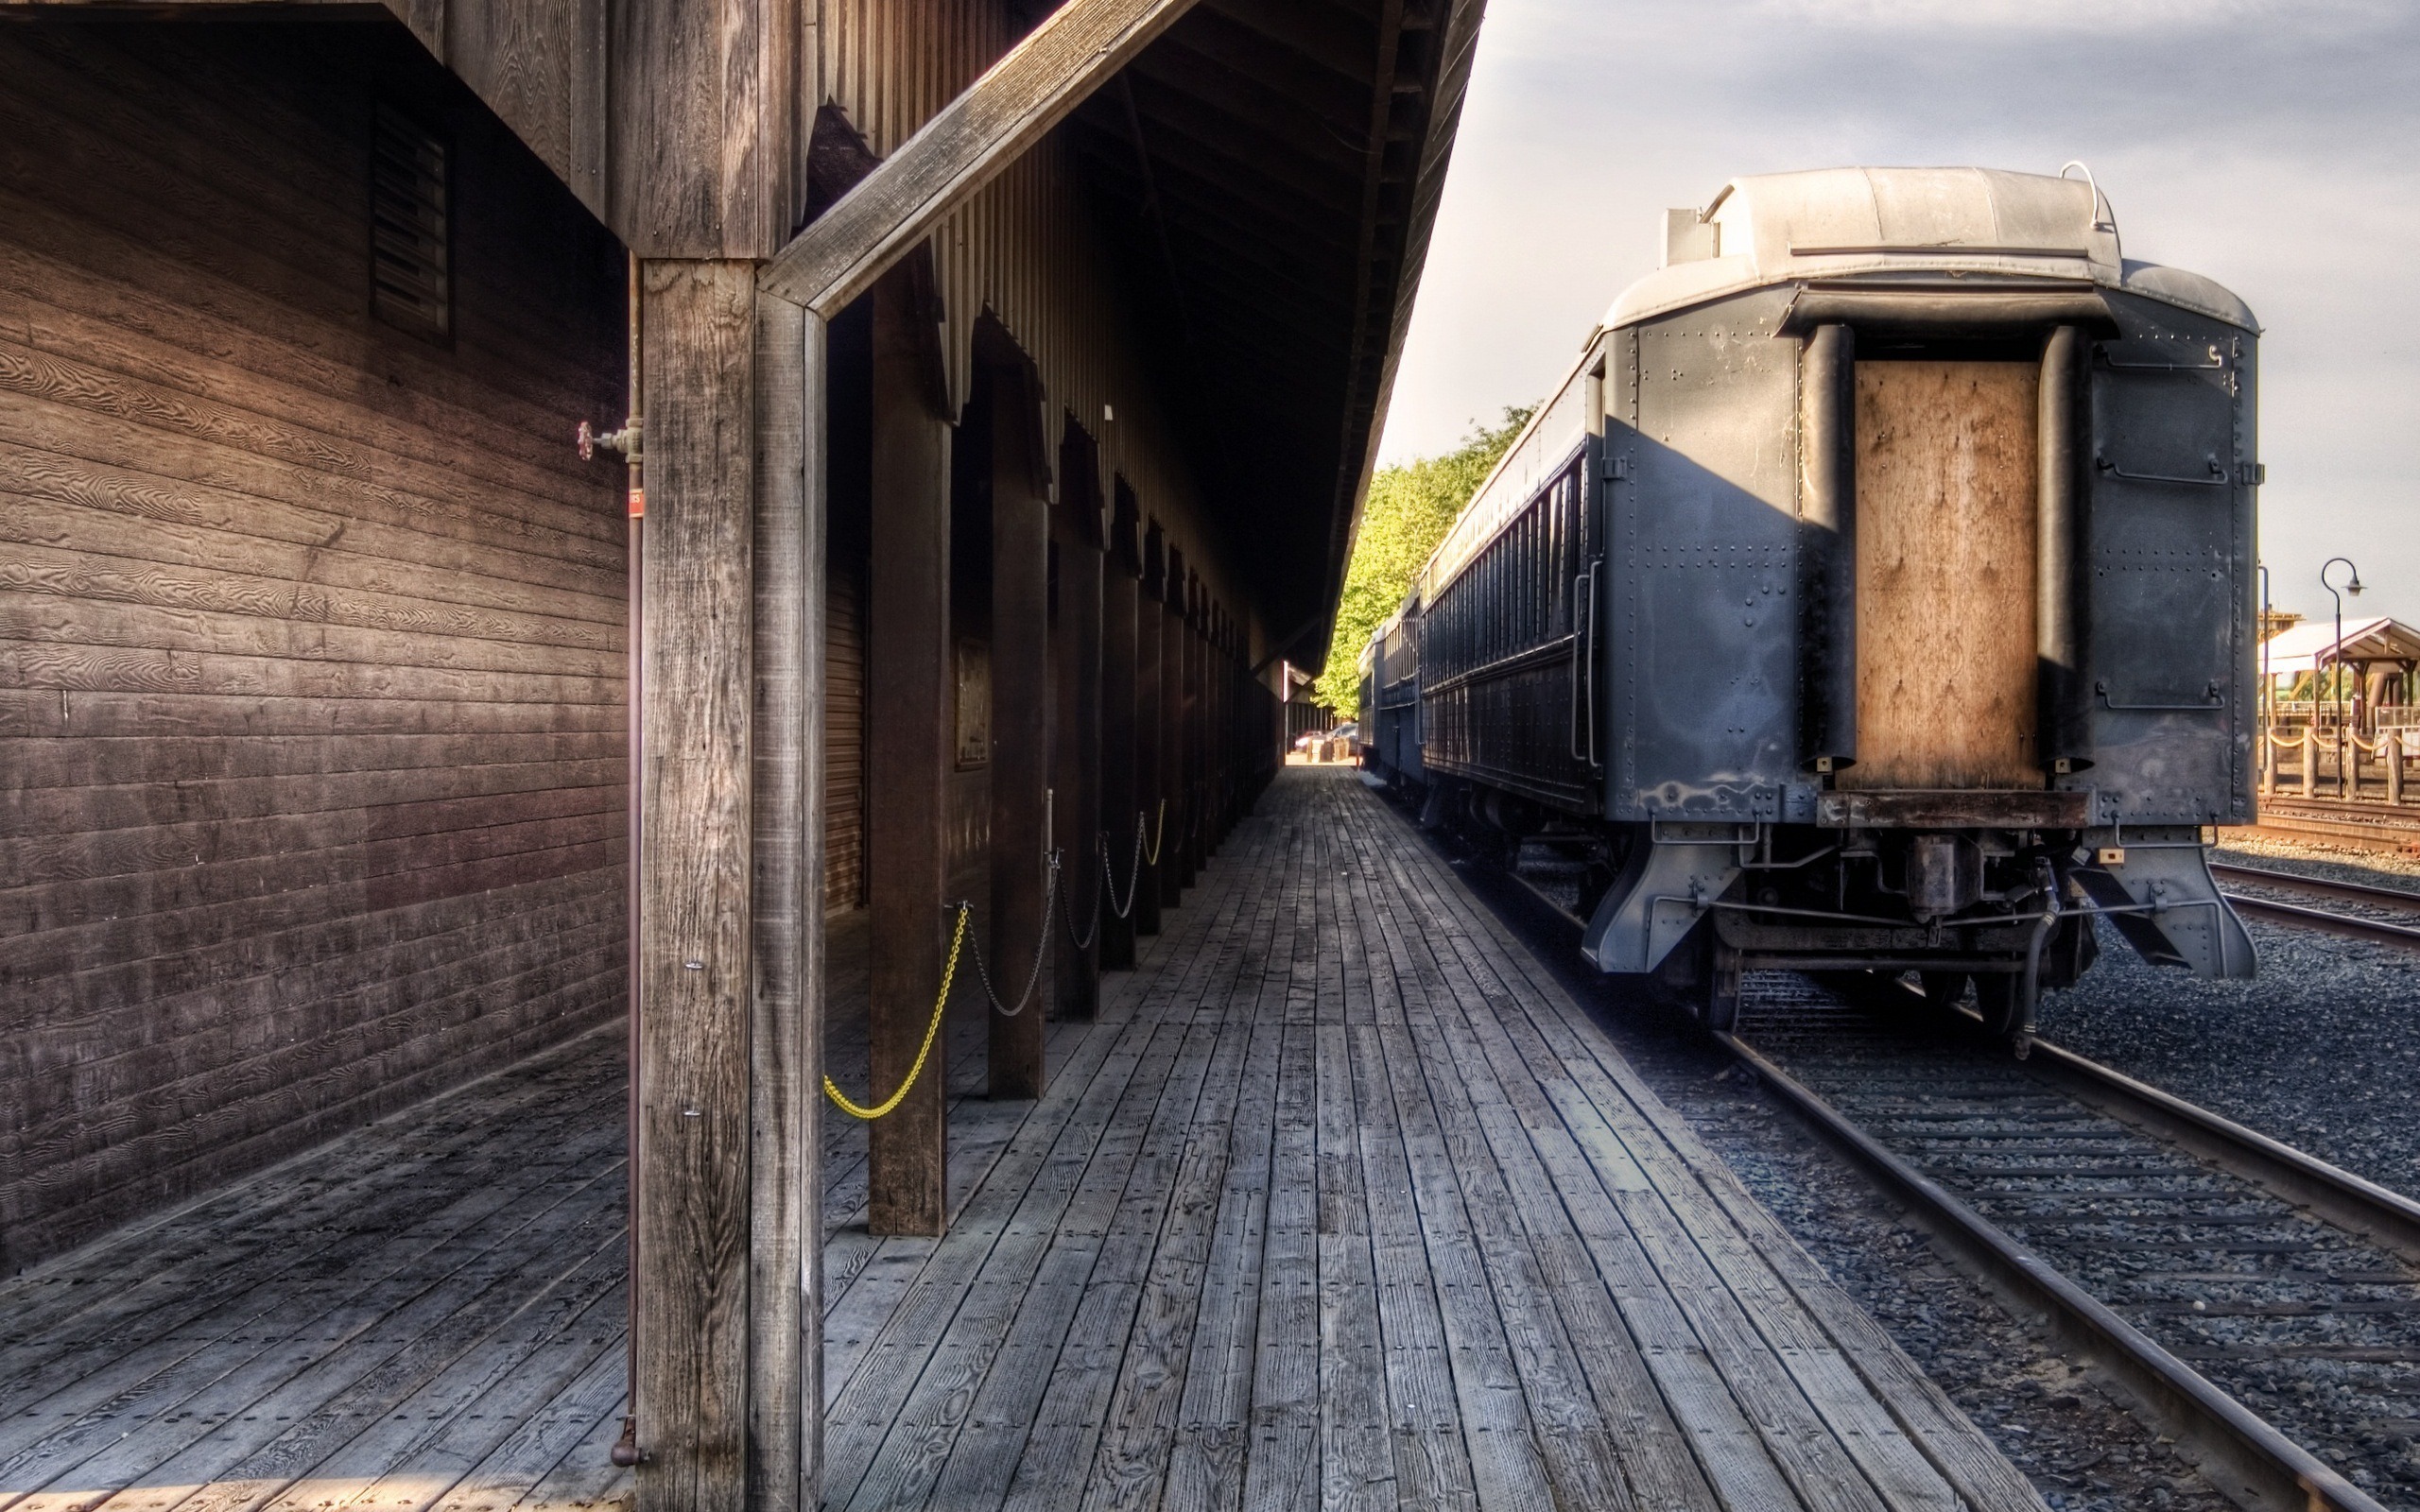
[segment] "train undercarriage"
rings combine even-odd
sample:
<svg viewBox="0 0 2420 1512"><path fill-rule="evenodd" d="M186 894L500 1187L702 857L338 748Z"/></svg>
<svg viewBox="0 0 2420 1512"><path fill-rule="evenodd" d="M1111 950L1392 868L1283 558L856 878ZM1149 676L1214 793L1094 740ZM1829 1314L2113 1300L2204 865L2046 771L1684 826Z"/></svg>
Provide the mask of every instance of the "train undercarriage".
<svg viewBox="0 0 2420 1512"><path fill-rule="evenodd" d="M2132 828L2041 825L2059 795L1929 795L1930 805L1886 794L1824 806L1825 824L1685 821L1616 823L1567 815L1499 789L1435 775L1416 786L1390 773L1419 805L1424 825L1447 827L1584 926L1583 951L1602 971L1649 975L1681 995L1706 1026L1726 1031L1737 1022L1744 975L1753 970L1915 979L1929 1002L1958 1005L1968 996L1989 1033L2025 1042L2042 992L2073 985L2097 960L2099 918L2148 961L2216 977L2251 974L2254 948L2208 873L2203 831L2193 827ZM1995 799L2010 823L1942 823L1952 817L1980 818Z"/></svg>

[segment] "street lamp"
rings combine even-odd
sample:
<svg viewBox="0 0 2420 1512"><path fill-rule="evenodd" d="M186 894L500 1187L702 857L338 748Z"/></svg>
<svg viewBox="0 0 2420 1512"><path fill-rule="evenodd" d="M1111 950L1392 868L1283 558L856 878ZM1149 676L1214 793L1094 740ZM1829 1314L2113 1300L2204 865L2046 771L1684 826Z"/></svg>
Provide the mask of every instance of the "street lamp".
<svg viewBox="0 0 2420 1512"><path fill-rule="evenodd" d="M2271 672L2270 642L2273 634L2270 570L2264 562L2256 565L2260 587L2260 601L2258 633L2260 639L2261 669L2260 690L2256 711L2256 724L2259 745L2256 769L2264 778L2262 790L2265 794L2271 788L2265 780L2274 754L2270 742L2270 733L2273 721L2274 686Z"/></svg>
<svg viewBox="0 0 2420 1512"><path fill-rule="evenodd" d="M2328 572L2339 563L2345 565L2352 576L2343 590L2358 597L2362 590L2356 564L2341 555L2326 561L2320 571L2320 580L2334 601L2335 639L2330 669L2337 730L2337 746L2340 799L2351 798L2346 782L2348 754L2342 673L2342 599L2337 588L2328 581Z"/></svg>

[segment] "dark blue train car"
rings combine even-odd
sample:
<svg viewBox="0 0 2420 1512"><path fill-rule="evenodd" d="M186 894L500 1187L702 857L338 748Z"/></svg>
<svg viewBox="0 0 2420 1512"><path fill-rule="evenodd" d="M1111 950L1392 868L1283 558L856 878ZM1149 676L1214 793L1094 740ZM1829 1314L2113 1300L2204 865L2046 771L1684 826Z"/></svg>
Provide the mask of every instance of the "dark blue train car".
<svg viewBox="0 0 2420 1512"><path fill-rule="evenodd" d="M2207 872L2204 827L2253 820L2256 321L2241 301L2204 277L2123 258L2108 203L2086 179L1965 169L1844 169L1738 179L1706 209L1668 215L1666 266L1629 289L1428 562L1401 615L1372 643L1368 694L1375 767L1424 791L1426 810L1505 844L1558 847L1580 860L1586 953L1600 969L1693 983L1711 1022L1728 1023L1745 969L1920 972L1928 995L1959 998L1971 981L1987 1022L2021 1035L2041 988L2072 982L2092 961L2097 914L2150 959L2217 977L2250 974L2254 950Z"/></svg>

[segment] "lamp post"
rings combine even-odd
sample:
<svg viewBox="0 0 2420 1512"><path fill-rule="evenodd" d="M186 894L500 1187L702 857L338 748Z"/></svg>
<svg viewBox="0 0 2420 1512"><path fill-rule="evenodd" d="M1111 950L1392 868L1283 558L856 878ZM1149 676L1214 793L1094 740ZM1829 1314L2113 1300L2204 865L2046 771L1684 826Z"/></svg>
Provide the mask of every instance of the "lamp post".
<svg viewBox="0 0 2420 1512"><path fill-rule="evenodd" d="M2328 572L2340 562L2350 570L2350 577L2343 590L2358 597L2362 590L2356 564L2346 558L2338 556L2324 563L2320 573L2321 585L2328 591L2334 603L2335 635L2330 665L2333 701L2337 722L2337 747L2340 799L2353 797L2347 790L2348 754L2342 678L2342 598L2337 588L2328 581Z"/></svg>
<svg viewBox="0 0 2420 1512"><path fill-rule="evenodd" d="M2273 721L2274 684L2271 673L2270 641L2273 637L2270 570L2264 562L2256 565L2260 587L2260 600L2258 632L2260 638L2261 679L2256 722L2258 755L2256 769L2262 778L2262 793L2270 791L2267 777L2273 756L2270 736Z"/></svg>

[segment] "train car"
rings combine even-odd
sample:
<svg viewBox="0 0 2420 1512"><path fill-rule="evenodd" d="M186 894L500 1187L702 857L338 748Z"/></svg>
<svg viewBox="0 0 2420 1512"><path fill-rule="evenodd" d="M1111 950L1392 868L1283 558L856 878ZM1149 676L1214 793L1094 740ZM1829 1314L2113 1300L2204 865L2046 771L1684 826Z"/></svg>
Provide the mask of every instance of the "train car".
<svg viewBox="0 0 2420 1512"><path fill-rule="evenodd" d="M2042 988L2070 983L2092 963L2098 915L2148 959L2220 978L2251 975L2255 951L2206 869L2206 826L2252 822L2256 321L2242 301L2204 276L2123 258L2112 210L2089 179L1972 169L1854 168L1739 178L1704 208L1668 214L1665 266L1627 289L1416 579L1415 750L1382 757L1392 776L1424 790L1426 812L1517 848L1556 845L1582 861L1585 954L1605 972L1653 972L1689 988L1708 1022L1729 1025L1748 969L1919 973L1927 996L1961 1001L1970 981L1987 1023L2021 1037ZM1372 645L1373 685L1384 699L1394 621Z"/></svg>
<svg viewBox="0 0 2420 1512"><path fill-rule="evenodd" d="M1421 707L1418 679L1422 627L1421 607L1416 593L1372 637L1365 659L1361 724L1365 766L1394 781L1419 784L1426 776L1421 756Z"/></svg>

